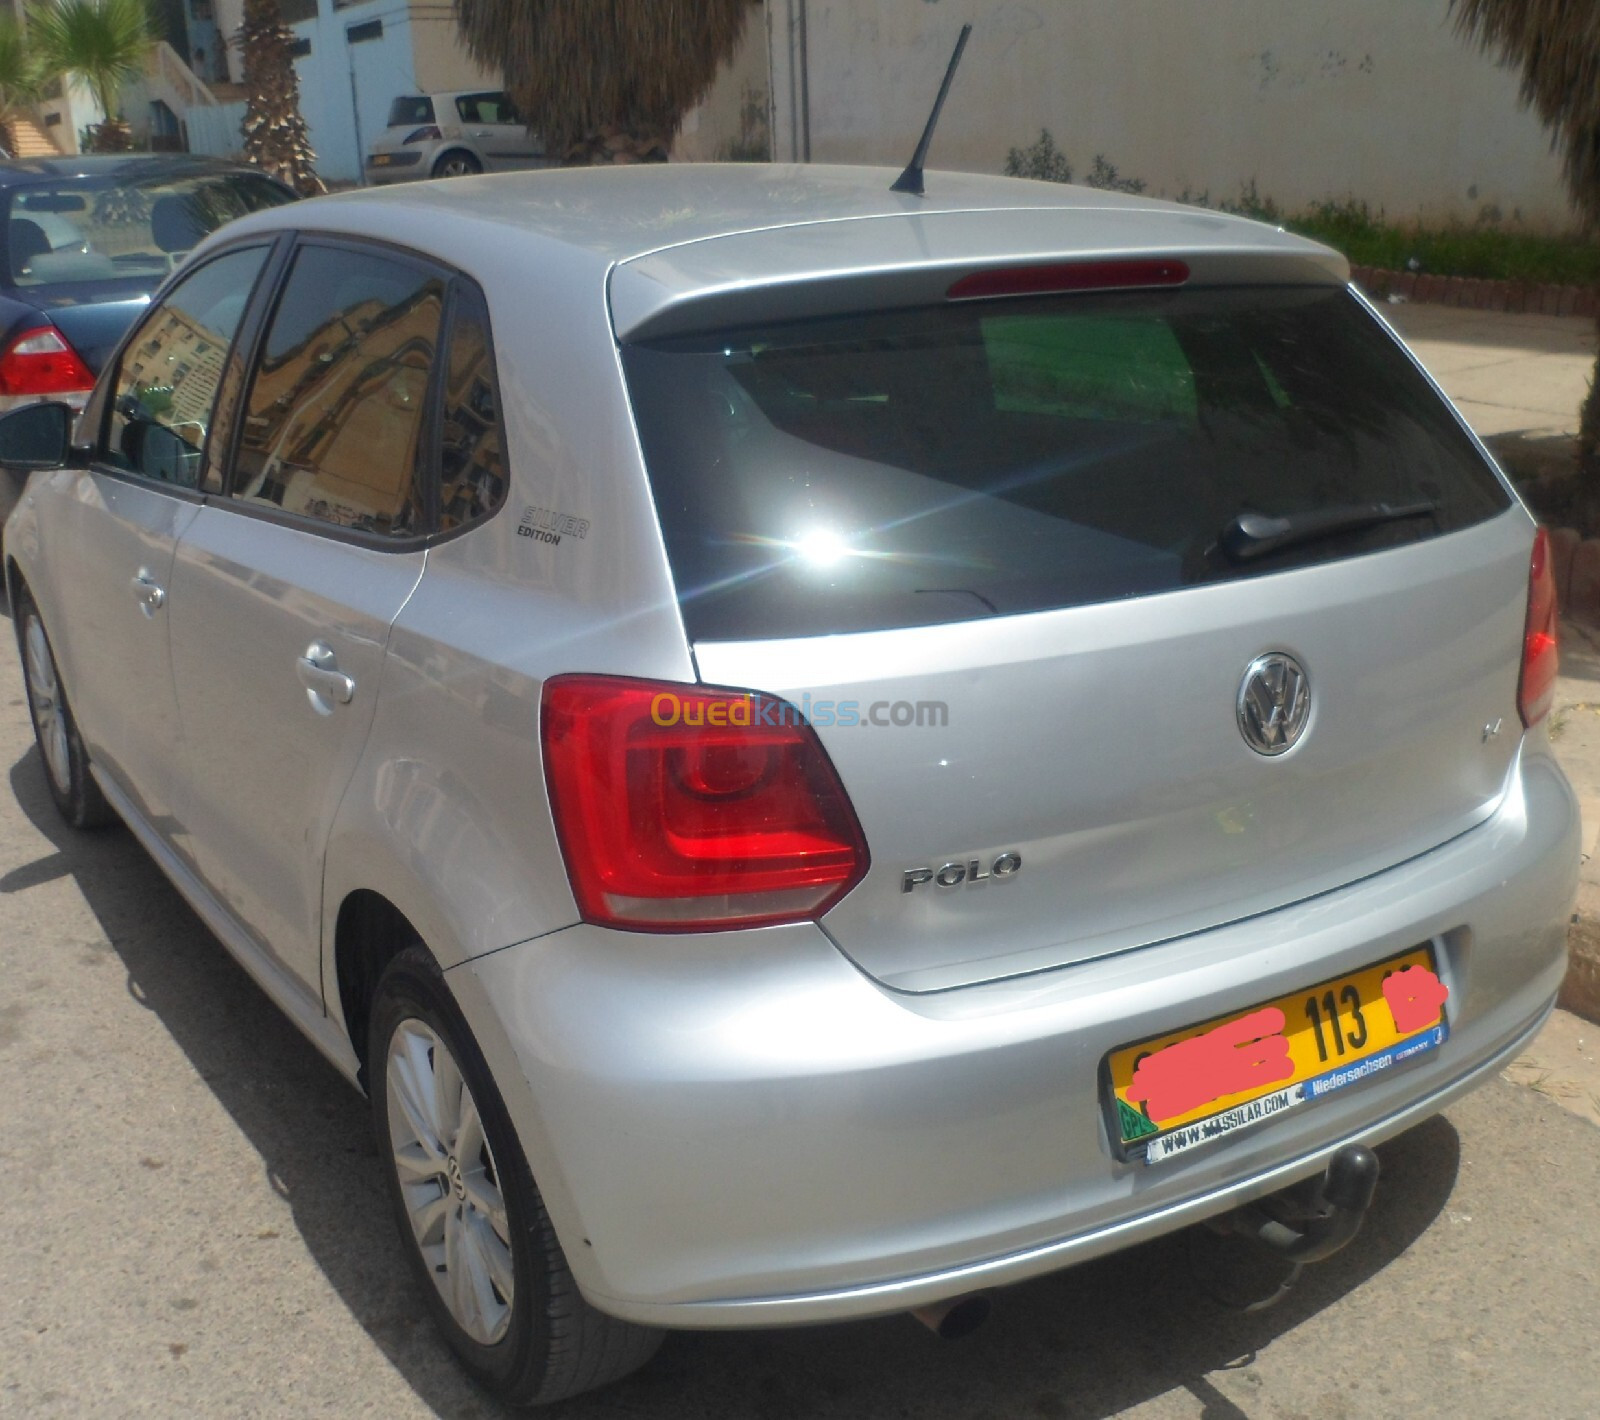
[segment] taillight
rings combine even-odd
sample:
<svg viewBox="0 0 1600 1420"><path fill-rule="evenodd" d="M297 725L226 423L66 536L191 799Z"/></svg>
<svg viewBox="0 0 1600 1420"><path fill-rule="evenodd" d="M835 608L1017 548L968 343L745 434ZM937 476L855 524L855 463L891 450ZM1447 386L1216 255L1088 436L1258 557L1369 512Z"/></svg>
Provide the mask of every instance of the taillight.
<svg viewBox="0 0 1600 1420"><path fill-rule="evenodd" d="M409 134L402 140L403 144L409 144L427 141L436 141L441 139L442 135L440 129L436 126L430 125L417 128Z"/></svg>
<svg viewBox="0 0 1600 1420"><path fill-rule="evenodd" d="M12 341L0 356L0 396L56 395L89 391L95 383L93 374L58 330L49 325L25 330Z"/></svg>
<svg viewBox="0 0 1600 1420"><path fill-rule="evenodd" d="M946 292L950 301L1108 290L1177 287L1187 282L1191 271L1184 262L1168 259L1136 259L1130 260L1077 262L1042 266L1006 267L976 272L957 280Z"/></svg>
<svg viewBox="0 0 1600 1420"><path fill-rule="evenodd" d="M1536 533L1531 559L1528 599L1518 697L1519 712L1525 727L1531 728L1549 712L1553 701L1559 661L1558 644L1558 608L1550 544L1546 530L1541 526Z"/></svg>
<svg viewBox="0 0 1600 1420"><path fill-rule="evenodd" d="M814 732L792 704L754 694L601 676L554 677L544 688L541 726L547 780L558 837L579 909L586 921L634 930L699 931L816 919L861 880L868 867L867 847L846 793Z"/></svg>

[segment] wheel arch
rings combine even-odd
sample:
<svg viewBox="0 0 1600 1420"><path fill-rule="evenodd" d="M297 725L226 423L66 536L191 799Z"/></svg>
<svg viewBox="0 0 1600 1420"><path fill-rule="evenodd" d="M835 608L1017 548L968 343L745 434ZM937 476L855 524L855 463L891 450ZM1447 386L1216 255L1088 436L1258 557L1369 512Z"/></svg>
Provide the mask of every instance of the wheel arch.
<svg viewBox="0 0 1600 1420"><path fill-rule="evenodd" d="M527 1077L491 998L471 970L451 970L452 958L388 895L368 887L345 892L338 905L328 966L328 1010L342 1020L359 1062L357 1084L370 1094L366 1061L369 1025L375 992L385 967L406 948L420 944L440 964L446 984L459 1005L516 1128L519 1142L576 1280L586 1296L604 1292L583 1217L545 1129L534 1085Z"/></svg>
<svg viewBox="0 0 1600 1420"><path fill-rule="evenodd" d="M445 163L454 156L459 155L467 157L477 166L480 173L487 170L487 164L483 155L467 144L456 141L436 155L429 169L430 176L437 176Z"/></svg>
<svg viewBox="0 0 1600 1420"><path fill-rule="evenodd" d="M334 934L334 978L340 1015L358 1062L358 1082L364 1090L370 1087L367 1078L367 1031L376 987L390 961L409 946L427 944L402 911L380 893L366 888L350 892L339 905Z"/></svg>

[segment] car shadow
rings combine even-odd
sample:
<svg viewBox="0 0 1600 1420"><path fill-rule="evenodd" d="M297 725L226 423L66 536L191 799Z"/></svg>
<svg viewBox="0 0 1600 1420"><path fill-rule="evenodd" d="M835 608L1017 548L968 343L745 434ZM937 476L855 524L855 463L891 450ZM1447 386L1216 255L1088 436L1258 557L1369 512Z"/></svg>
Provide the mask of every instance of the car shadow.
<svg viewBox="0 0 1600 1420"><path fill-rule="evenodd" d="M1348 1249L1314 1268L1272 1309L1246 1314L1238 1304L1271 1292L1281 1274L1198 1228L999 1293L990 1323L967 1341L943 1344L906 1317L777 1331L674 1333L650 1365L616 1386L549 1410L563 1418L705 1414L762 1417L1031 1414L1043 1417L1106 1416L1179 1388L1189 1390L1212 1420L1243 1414L1204 1377L1240 1364L1324 1308L1370 1284L1427 1229L1452 1195L1460 1144L1449 1121L1437 1116L1381 1149L1384 1179L1362 1232ZM463 1378L438 1338L400 1254L364 1101L277 1010L197 918L126 830L75 834L56 817L37 750L31 748L9 772L15 799L54 852L0 875L0 896L61 876L72 876L126 972L128 992L157 1017L259 1155L267 1182L287 1203L307 1250L386 1359L436 1414L455 1420L506 1414Z"/></svg>

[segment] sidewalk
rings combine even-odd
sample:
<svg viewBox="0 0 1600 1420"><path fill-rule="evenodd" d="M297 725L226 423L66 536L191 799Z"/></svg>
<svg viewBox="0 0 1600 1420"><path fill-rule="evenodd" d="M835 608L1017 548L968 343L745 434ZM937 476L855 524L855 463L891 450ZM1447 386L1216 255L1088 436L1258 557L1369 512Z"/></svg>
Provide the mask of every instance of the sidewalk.
<svg viewBox="0 0 1600 1420"><path fill-rule="evenodd" d="M1504 461L1526 468L1542 456L1554 460L1568 458L1594 365L1597 340L1596 323L1588 318L1513 315L1438 306L1384 304L1383 313L1409 343L1475 429ZM1550 728L1553 745L1579 797L1583 821L1583 849L1578 908L1569 938L1572 964L1562 998L1563 1006L1530 1049L1504 1072L1509 1079L1533 1088L1594 1123L1600 1123L1600 1027L1600 968L1600 722L1600 628L1563 623L1562 666Z"/></svg>
<svg viewBox="0 0 1600 1420"><path fill-rule="evenodd" d="M1432 305L1383 304L1382 313L1406 339L1482 438L1496 444L1509 437L1528 443L1573 437L1595 362L1597 343L1596 322L1587 318L1505 314Z"/></svg>

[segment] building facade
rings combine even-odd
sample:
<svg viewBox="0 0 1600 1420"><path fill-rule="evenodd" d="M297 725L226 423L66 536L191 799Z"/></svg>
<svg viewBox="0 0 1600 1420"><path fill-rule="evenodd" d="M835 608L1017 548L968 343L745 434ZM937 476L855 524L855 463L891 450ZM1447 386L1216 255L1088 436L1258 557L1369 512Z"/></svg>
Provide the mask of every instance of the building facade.
<svg viewBox="0 0 1600 1420"><path fill-rule="evenodd" d="M1290 212L1324 201L1362 200L1393 218L1473 222L1487 217L1558 230L1573 225L1559 166L1540 123L1519 104L1517 79L1455 36L1448 0L1300 0L879 0L766 0L773 96L773 155L777 159L905 164L920 134L963 21L975 27L931 152L933 166L998 173L1011 147L1027 147L1046 129L1082 178L1098 155L1154 194L1236 200L1245 186Z"/></svg>

